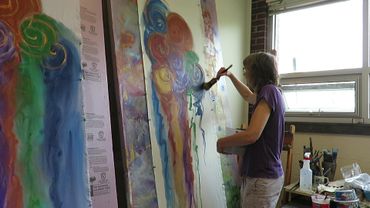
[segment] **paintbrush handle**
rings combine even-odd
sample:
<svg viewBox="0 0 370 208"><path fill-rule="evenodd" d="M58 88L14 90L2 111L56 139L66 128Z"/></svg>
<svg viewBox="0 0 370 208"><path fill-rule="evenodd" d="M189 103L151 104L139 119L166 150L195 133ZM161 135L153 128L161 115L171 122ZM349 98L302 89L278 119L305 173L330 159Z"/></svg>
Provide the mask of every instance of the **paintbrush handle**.
<svg viewBox="0 0 370 208"><path fill-rule="evenodd" d="M217 78L212 78L209 82L209 83L211 86L215 84L218 80Z"/></svg>
<svg viewBox="0 0 370 208"><path fill-rule="evenodd" d="M212 78L210 81L204 84L203 88L207 90L211 88L218 80L218 78Z"/></svg>

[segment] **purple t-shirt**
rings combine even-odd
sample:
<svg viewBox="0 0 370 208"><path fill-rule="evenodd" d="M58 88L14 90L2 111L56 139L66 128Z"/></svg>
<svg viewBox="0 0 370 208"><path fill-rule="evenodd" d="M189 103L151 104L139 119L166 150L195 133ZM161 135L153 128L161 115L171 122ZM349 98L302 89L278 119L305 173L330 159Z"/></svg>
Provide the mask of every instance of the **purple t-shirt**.
<svg viewBox="0 0 370 208"><path fill-rule="evenodd" d="M285 111L285 105L280 90L274 85L270 84L263 87L257 97L256 103L254 109L263 98L271 108L271 113L264 129L259 139L254 143L246 146L241 169L241 175L244 176L259 178L277 178L283 175L283 171L281 161L281 150L282 152L285 123L284 115Z"/></svg>

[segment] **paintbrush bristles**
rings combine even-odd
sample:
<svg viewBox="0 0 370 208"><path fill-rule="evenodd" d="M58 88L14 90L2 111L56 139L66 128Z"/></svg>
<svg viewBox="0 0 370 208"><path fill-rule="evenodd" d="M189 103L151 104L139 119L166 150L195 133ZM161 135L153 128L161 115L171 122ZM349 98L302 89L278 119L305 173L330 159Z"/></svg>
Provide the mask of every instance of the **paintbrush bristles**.
<svg viewBox="0 0 370 208"><path fill-rule="evenodd" d="M208 90L218 81L221 76L222 75L217 75L217 77L213 78L208 82L202 84L202 88L205 90ZM224 73L232 67L232 63L230 66L225 69L222 73Z"/></svg>
<svg viewBox="0 0 370 208"><path fill-rule="evenodd" d="M218 78L213 78L208 82L204 83L202 86L203 89L208 90L218 81Z"/></svg>

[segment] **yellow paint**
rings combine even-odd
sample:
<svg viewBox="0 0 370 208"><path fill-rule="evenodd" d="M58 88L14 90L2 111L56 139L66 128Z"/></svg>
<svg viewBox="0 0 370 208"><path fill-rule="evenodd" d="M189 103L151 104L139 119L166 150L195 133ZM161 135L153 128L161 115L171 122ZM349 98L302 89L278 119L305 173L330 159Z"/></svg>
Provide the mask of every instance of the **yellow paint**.
<svg viewBox="0 0 370 208"><path fill-rule="evenodd" d="M156 82L157 89L159 94L167 94L172 92L172 87L173 79L172 74L168 68L166 67L160 67L162 68L154 69L153 72L153 77L155 84Z"/></svg>
<svg viewBox="0 0 370 208"><path fill-rule="evenodd" d="M185 190L186 190L184 186L185 186L184 180L185 178L184 173L185 173L183 161L184 161L183 154L184 140L183 135L184 137L184 134L181 130L180 124L179 121L179 108L177 103L173 102L173 104L171 101L170 110L170 115L172 115L172 117L170 121L170 126L171 124L170 130L172 131L176 149L176 153L174 156L175 160L176 158L176 162L174 165L174 171L175 175L174 179L176 192L177 193L178 201L180 206L185 205L186 205L187 198Z"/></svg>

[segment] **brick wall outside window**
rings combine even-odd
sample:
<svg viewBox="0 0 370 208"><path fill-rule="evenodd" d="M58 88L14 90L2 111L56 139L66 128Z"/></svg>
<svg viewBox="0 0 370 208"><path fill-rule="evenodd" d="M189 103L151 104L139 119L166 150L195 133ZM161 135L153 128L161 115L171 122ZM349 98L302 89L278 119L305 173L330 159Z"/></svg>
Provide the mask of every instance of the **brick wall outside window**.
<svg viewBox="0 0 370 208"><path fill-rule="evenodd" d="M267 50L267 30L268 26L267 22L268 16L268 8L267 4L265 0L252 0L252 15L251 24L252 22L251 29L251 53L265 51Z"/></svg>

